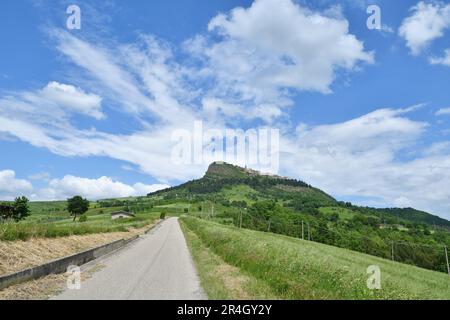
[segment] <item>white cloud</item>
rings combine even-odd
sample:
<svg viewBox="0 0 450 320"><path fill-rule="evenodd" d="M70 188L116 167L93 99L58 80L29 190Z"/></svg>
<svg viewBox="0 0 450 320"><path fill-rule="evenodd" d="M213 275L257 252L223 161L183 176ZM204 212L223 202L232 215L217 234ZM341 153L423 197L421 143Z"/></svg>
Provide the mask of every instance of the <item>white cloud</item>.
<svg viewBox="0 0 450 320"><path fill-rule="evenodd" d="M25 91L12 95L0 97L0 132L19 139L38 147L44 147L59 155L87 157L92 156L105 156L125 161L138 166L140 171L150 174L164 182L175 179L181 180L192 176L185 167L173 168L170 160L172 131L183 128L191 129L196 117L196 111L190 100L196 96L195 90L187 90L184 86L182 67L170 60L171 54L169 48L152 37L142 37L136 45L118 45L109 48L100 46L96 47L63 31L55 31L53 36L57 41L57 48L77 65L86 71L87 76L93 80L87 83L103 93L114 103L118 103L124 116L133 125L126 128L128 134L113 134L101 132L95 129L78 129L61 108L40 96L41 90L34 92ZM53 84L47 87L61 89L60 85Z"/></svg>
<svg viewBox="0 0 450 320"><path fill-rule="evenodd" d="M412 14L403 21L398 34L405 39L413 55L418 55L435 40L443 36L446 29L450 28L450 4L444 4L443 2L435 1L427 3L421 0L418 4L411 8Z"/></svg>
<svg viewBox="0 0 450 320"><path fill-rule="evenodd" d="M147 185L140 183L138 183L132 186L116 181L109 177L103 177L96 179L92 179L79 177L68 175L61 179L54 179L49 182L48 187L40 190L34 198L57 200L66 199L75 195L80 195L89 199L95 200L98 199L122 197L137 196L142 196L148 193L167 188L170 186L166 185Z"/></svg>
<svg viewBox="0 0 450 320"><path fill-rule="evenodd" d="M382 109L346 122L312 127L299 127L297 136L283 136L283 155L280 162L285 174L296 176L334 195L347 198L353 196L375 198L379 199L380 205L387 206L406 205L438 214L449 219L450 205L447 201L450 197L448 182L450 178L450 149L447 142L436 145L419 155L410 151L418 151L418 146L427 127L426 123L408 119L407 114L416 108L399 110ZM358 204L367 205L363 200Z"/></svg>
<svg viewBox="0 0 450 320"><path fill-rule="evenodd" d="M0 172L0 197L4 198L7 200L9 200L16 196L30 192L33 188L31 183L26 180L22 179L17 179L14 170L4 170Z"/></svg>
<svg viewBox="0 0 450 320"><path fill-rule="evenodd" d="M397 110L389 109L380 109L355 119L335 125L324 125L316 127L300 134L301 142L306 143L313 140L315 145L322 145L326 147L331 147L335 145L353 152L373 151L382 141L383 148L397 148L401 147L406 143L416 138L426 127L426 123L416 122L400 116L412 109L401 109ZM343 144L344 140L347 143Z"/></svg>
<svg viewBox="0 0 450 320"><path fill-rule="evenodd" d="M122 103L122 107L133 113L139 112L142 108L148 110L150 99L140 92L132 76L124 70L116 63L117 57L114 53L102 48L100 43L95 46L72 35L65 31L57 29L52 31L51 34L56 41L58 50L70 59L70 61L88 72L89 76L108 88L112 98L120 99ZM128 101L122 99L125 93L127 93Z"/></svg>
<svg viewBox="0 0 450 320"><path fill-rule="evenodd" d="M239 119L245 119L249 120L258 118L270 123L281 116L282 114L278 106L271 104L261 104L250 109L242 108L242 105L238 103L231 103L221 100L223 99L212 97L206 97L202 99L202 106L205 116L209 119L218 119L218 118L234 120Z"/></svg>
<svg viewBox="0 0 450 320"><path fill-rule="evenodd" d="M40 172L29 176L28 178L32 180L40 180L47 181L49 180L51 176L50 173L46 172Z"/></svg>
<svg viewBox="0 0 450 320"><path fill-rule="evenodd" d="M385 33L395 33L394 27L393 29L391 26L383 24L381 27L381 31Z"/></svg>
<svg viewBox="0 0 450 320"><path fill-rule="evenodd" d="M86 198L93 200L108 198L136 196L143 196L149 193L168 188L171 186L164 184L154 184L148 185L139 182L133 185L128 185L108 177L101 177L97 179L86 178L68 175L60 179L55 179L49 180L49 174L45 173L41 173L31 176L30 179L46 182L46 187L35 189L29 181L22 179L17 179L14 171L10 170L0 171L0 200L13 200L15 197L23 195L34 201L43 200L63 200L76 195L80 195Z"/></svg>
<svg viewBox="0 0 450 320"><path fill-rule="evenodd" d="M430 59L430 63L434 65L440 65L449 66L450 68L450 49L446 49L448 50L445 50L444 56L440 57L431 57Z"/></svg>
<svg viewBox="0 0 450 320"><path fill-rule="evenodd" d="M281 114L280 109L291 105L290 90L317 91L323 93L329 93L338 71L356 71L360 63L373 63L373 53L365 51L363 43L349 32L349 22L339 15L314 12L289 0L257 0L248 8L236 8L227 14L219 14L209 22L208 29L215 37L219 36L221 40L215 41L203 36L198 36L186 42L185 46L189 52L199 58L203 66L198 76L212 79L213 86L208 93L212 96L232 105L238 103L248 111L262 104L279 109L275 114Z"/></svg>
<svg viewBox="0 0 450 320"><path fill-rule="evenodd" d="M164 43L151 36L142 36L136 44L118 44L108 47L103 47L99 44L94 45L78 38L65 31L55 30L51 34L57 42L57 49L78 66L85 70L89 78L92 78L112 101L120 102L120 111L129 113L139 117L155 117L159 120L171 123L182 123L192 117L190 110L184 105L180 105L180 100L192 98L192 92L182 86L186 85L183 79L183 68L174 61L169 47Z"/></svg>
<svg viewBox="0 0 450 320"><path fill-rule="evenodd" d="M85 93L82 89L77 88L71 85L62 84L57 82L50 82L41 92L42 98L52 102L61 107L79 113L88 115L97 119L101 119L105 117L101 111L101 105L102 99L98 95Z"/></svg>
<svg viewBox="0 0 450 320"><path fill-rule="evenodd" d="M431 146L424 150L423 154L426 156L438 156L442 154L449 153L450 149L450 141L446 141L442 142L436 142L431 145Z"/></svg>
<svg viewBox="0 0 450 320"><path fill-rule="evenodd" d="M259 57L255 52L262 52L270 58L270 62L276 62L277 69L271 71L269 64L265 63L262 69L256 70L263 78L261 82L271 85L324 92L328 92L335 77L334 72L340 68L351 70L360 62L372 62L373 58L372 54L364 51L363 43L353 35L349 33L349 22L343 18L327 16L318 12L314 12L295 4L290 0L256 0L249 9L239 8L233 9L229 15L217 15L210 23L208 30L218 32L225 40L218 46L236 53L241 49L252 49L254 57ZM248 65L254 68L258 65L247 60L241 62L244 67L243 72L250 71ZM221 58L219 54L211 58Z"/></svg>
<svg viewBox="0 0 450 320"><path fill-rule="evenodd" d="M51 82L41 90L13 92L6 95L0 96L0 134L7 138L17 138L38 147L45 147L55 152L58 144L58 140L72 136L77 131L70 123L71 117L73 113L84 114L98 119L103 117L100 104L101 99L97 95L87 94L82 90L68 85ZM91 134L87 130L85 136Z"/></svg>
<svg viewBox="0 0 450 320"><path fill-rule="evenodd" d="M436 116L449 115L450 115L450 108L442 108L438 110L435 114Z"/></svg>
<svg viewBox="0 0 450 320"><path fill-rule="evenodd" d="M144 195L155 192L161 190L166 189L170 187L169 185L161 184L146 185L141 183L137 183L133 185L133 189L135 190L135 194L140 195Z"/></svg>

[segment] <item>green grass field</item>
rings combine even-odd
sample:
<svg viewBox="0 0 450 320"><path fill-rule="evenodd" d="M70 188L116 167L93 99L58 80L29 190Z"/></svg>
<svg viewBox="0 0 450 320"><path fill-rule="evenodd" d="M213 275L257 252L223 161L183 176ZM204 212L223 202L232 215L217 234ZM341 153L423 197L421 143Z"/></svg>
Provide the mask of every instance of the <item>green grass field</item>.
<svg viewBox="0 0 450 320"><path fill-rule="evenodd" d="M185 232L192 233L187 238L201 276L202 284L210 297L229 299L238 298L221 287L220 274L211 272L206 276L201 273L211 269L211 262L219 259L229 265L237 268L239 273L250 279L245 286L249 296L253 298L275 297L281 299L450 299L450 277L446 274L419 268L348 250L293 238L267 233L241 229L195 218L183 216L181 220ZM372 265L380 266L381 271L382 290L368 290L367 285L367 268ZM212 258L199 258L205 255L205 248L211 251ZM204 248L198 242L192 239L199 239Z"/></svg>
<svg viewBox="0 0 450 320"><path fill-rule="evenodd" d="M67 205L65 201L60 201L56 202L30 202L31 215L24 220L18 223L11 222L0 224L0 240L5 241L26 240L32 237L38 237L51 238L75 235L79 235L122 231L126 231L130 228L140 228L150 224L160 217L160 210L153 210L145 212L137 212L135 218L119 220L115 221L111 220L111 212L122 210L123 207L100 208L97 203L91 203L90 208L86 214L87 218L86 222L73 221L73 217L65 210Z"/></svg>
<svg viewBox="0 0 450 320"><path fill-rule="evenodd" d="M224 197L230 201L245 201L249 203L250 204L256 202L250 198L249 195L252 195L257 196L258 194L259 193L249 186L245 185L237 185L235 186L229 187L225 187L221 192L221 193Z"/></svg>
<svg viewBox="0 0 450 320"><path fill-rule="evenodd" d="M345 221L346 220L351 220L355 215L355 213L351 210L345 208L337 207L322 207L318 209L318 210L327 217L331 216L333 214L338 214L340 219Z"/></svg>

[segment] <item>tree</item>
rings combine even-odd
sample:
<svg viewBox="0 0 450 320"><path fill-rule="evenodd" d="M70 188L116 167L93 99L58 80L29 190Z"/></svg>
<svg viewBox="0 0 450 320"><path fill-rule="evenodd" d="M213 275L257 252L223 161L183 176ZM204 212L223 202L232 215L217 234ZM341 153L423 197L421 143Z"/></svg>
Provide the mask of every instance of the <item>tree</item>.
<svg viewBox="0 0 450 320"><path fill-rule="evenodd" d="M74 217L73 221L75 221L78 215L82 215L88 211L89 207L89 201L85 199L84 199L80 196L75 196L75 197L68 199L68 206L67 208L71 215L75 216Z"/></svg>
<svg viewBox="0 0 450 320"><path fill-rule="evenodd" d="M0 222L8 220L13 218L15 210L14 206L13 206L9 204L0 204Z"/></svg>
<svg viewBox="0 0 450 320"><path fill-rule="evenodd" d="M26 197L22 196L15 199L13 206L15 210L14 209L13 219L17 222L24 219L30 215L30 210L28 204L29 200Z"/></svg>
<svg viewBox="0 0 450 320"><path fill-rule="evenodd" d="M337 213L333 213L329 216L329 220L332 222L337 222L339 219L339 214Z"/></svg>

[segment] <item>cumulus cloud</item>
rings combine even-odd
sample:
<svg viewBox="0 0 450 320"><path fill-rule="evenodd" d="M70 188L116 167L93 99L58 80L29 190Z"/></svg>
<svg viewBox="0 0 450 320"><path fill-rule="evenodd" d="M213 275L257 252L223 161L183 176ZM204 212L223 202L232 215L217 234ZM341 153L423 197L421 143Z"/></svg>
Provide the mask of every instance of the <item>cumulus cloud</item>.
<svg viewBox="0 0 450 320"><path fill-rule="evenodd" d="M93 179L78 177L69 175L59 179L54 179L49 182L48 187L40 190L34 198L55 200L66 199L75 195L80 195L89 199L94 200L107 198L111 198L135 196L142 196L148 193L167 188L170 186L166 185L162 185L158 184L154 185L147 185L140 183L133 185L128 185L118 181L116 181L109 177L101 177L97 179Z"/></svg>
<svg viewBox="0 0 450 320"><path fill-rule="evenodd" d="M101 110L101 97L94 94L88 94L81 89L70 85L63 84L56 82L50 82L42 90L14 92L8 94L0 97L0 114L6 115L10 118L18 117L25 118L32 118L35 122L46 123L44 124L52 123L56 120L60 123L64 122L69 118L72 113L81 114L101 120L104 116Z"/></svg>
<svg viewBox="0 0 450 320"><path fill-rule="evenodd" d="M55 179L49 180L49 174L45 173L41 173L31 176L30 179L47 183L45 187L37 189L27 180L23 179L17 179L14 170L4 170L0 172L0 200L12 200L16 197L22 195L29 197L32 200L64 200L75 195L80 195L86 198L93 200L108 198L136 196L143 196L149 193L168 188L171 186L164 184L152 184L148 185L140 182L133 185L128 185L105 176L97 179L86 178L68 175L60 179Z"/></svg>
<svg viewBox="0 0 450 320"><path fill-rule="evenodd" d="M29 181L22 179L17 179L16 176L15 171L11 170L4 170L0 172L0 197L5 198L3 199L9 200L20 194L29 193L33 189L32 185Z"/></svg>
<svg viewBox="0 0 450 320"><path fill-rule="evenodd" d="M239 61L243 67L239 69L245 72L257 70L254 79L264 85L293 88L323 92L329 92L329 88L335 77L334 72L340 68L351 70L360 62L373 62L372 54L364 50L363 43L350 33L348 21L340 17L333 17L309 10L296 4L289 0L256 0L249 9L239 8L234 9L227 15L221 14L212 19L208 27L209 31L214 31L221 35L224 39L217 48L225 49L231 53L237 53L242 49L251 50L256 58L258 51L271 58L269 62L276 62L274 70L270 70L270 64L265 62L262 69L256 67L260 60L251 63L252 55L245 57L245 61ZM221 53L213 52L218 54L210 57L218 62ZM261 80L257 80L257 75L263 76Z"/></svg>
<svg viewBox="0 0 450 320"><path fill-rule="evenodd" d="M450 27L450 4L446 4L438 1L430 2L421 1L416 5L411 8L412 14L403 20L399 30L399 35L404 38L413 55L418 55L435 40L443 36L445 31Z"/></svg>
<svg viewBox="0 0 450 320"><path fill-rule="evenodd" d="M41 92L41 97L63 108L66 108L72 111L90 116L97 119L101 119L105 116L101 111L101 106L102 98L97 95L85 93L82 89L69 85L63 84L56 82L50 82Z"/></svg>
<svg viewBox="0 0 450 320"><path fill-rule="evenodd" d="M236 8L226 14L220 14L211 20L208 26L209 33L220 41L212 40L205 36L198 36L186 42L185 46L188 51L199 59L203 66L199 75L211 79L215 85L207 93L224 101L223 109L235 105L237 101L253 114L252 109L260 105L267 105L272 110L271 114L281 114L281 109L293 105L288 90L311 91L329 93L338 71L355 71L361 63L370 63L374 62L373 53L365 51L363 43L349 32L349 22L338 14L330 14L312 11L289 0L257 0L248 8ZM263 117L264 113L253 112ZM231 107L233 114L235 108Z"/></svg>

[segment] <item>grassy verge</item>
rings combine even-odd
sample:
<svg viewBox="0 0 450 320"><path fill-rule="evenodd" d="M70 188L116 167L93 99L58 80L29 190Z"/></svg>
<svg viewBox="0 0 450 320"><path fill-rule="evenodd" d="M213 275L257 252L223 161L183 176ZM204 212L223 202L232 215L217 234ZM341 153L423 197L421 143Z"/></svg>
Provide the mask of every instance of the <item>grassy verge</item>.
<svg viewBox="0 0 450 320"><path fill-rule="evenodd" d="M239 269L224 262L221 258L206 247L195 233L189 229L183 221L180 221L183 232L185 236L199 274L202 287L205 291L209 299L216 300L238 300L261 299L276 299L278 298L268 285L264 282L240 271Z"/></svg>
<svg viewBox="0 0 450 320"><path fill-rule="evenodd" d="M98 214L96 213L88 214L88 221L83 223L77 222L73 222L70 217L53 222L38 222L33 220L16 223L13 222L0 224L0 241L13 241L20 240L25 241L31 238L51 238L66 237L74 235L82 235L102 233L121 232L125 232L132 228L141 228L152 223L159 218L159 213L145 213L137 214L136 218L112 221L109 213L104 213Z"/></svg>
<svg viewBox="0 0 450 320"><path fill-rule="evenodd" d="M263 283L270 293L282 299L450 299L450 279L448 275L423 269L344 249L268 233L240 229L190 217L181 217L185 229L189 229L188 238L206 291L212 291L212 298L221 297L220 288L220 274L213 272L221 261L235 268L237 273L247 275L256 282ZM373 264L381 268L382 290L369 290L366 285L368 277L367 268ZM217 260L202 257L205 247L213 252ZM252 291L252 286L247 286L250 296L257 298L265 298L257 291ZM228 291L228 298L235 298L232 292Z"/></svg>

